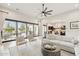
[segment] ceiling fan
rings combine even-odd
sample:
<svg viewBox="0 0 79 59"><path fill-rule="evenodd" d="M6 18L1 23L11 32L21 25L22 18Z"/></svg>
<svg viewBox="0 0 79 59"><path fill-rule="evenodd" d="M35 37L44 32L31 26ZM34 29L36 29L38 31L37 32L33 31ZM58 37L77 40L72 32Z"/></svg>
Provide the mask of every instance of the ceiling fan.
<svg viewBox="0 0 79 59"><path fill-rule="evenodd" d="M41 13L42 15L47 17L47 15L53 15L50 13L54 10L46 10L49 8L45 7L45 4L42 4L42 9Z"/></svg>

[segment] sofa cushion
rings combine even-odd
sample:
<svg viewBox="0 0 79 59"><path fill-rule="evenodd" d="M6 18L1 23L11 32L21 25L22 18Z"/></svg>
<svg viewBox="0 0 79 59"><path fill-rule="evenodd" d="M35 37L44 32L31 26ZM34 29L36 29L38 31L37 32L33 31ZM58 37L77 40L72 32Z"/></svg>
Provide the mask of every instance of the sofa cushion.
<svg viewBox="0 0 79 59"><path fill-rule="evenodd" d="M74 48L74 44L69 42L57 40L50 40L51 43L52 41L52 43L61 45L69 47Z"/></svg>
<svg viewBox="0 0 79 59"><path fill-rule="evenodd" d="M72 43L72 42L74 39L74 37L72 37L64 36L63 38L62 36L62 41L64 41Z"/></svg>
<svg viewBox="0 0 79 59"><path fill-rule="evenodd" d="M64 41L56 40L50 40L51 43L57 45L62 49L70 52L75 53L74 49L75 45L72 43Z"/></svg>
<svg viewBox="0 0 79 59"><path fill-rule="evenodd" d="M48 39L55 40L59 40L68 42L72 43L76 43L78 41L73 37L64 36L52 35L48 35Z"/></svg>

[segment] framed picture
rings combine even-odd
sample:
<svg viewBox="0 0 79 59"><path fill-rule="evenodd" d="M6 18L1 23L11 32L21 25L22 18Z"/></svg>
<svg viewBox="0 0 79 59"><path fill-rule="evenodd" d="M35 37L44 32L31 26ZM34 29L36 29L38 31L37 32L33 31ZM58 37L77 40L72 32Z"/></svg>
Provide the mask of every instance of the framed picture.
<svg viewBox="0 0 79 59"><path fill-rule="evenodd" d="M79 29L79 21L73 21L75 22L70 22L70 29Z"/></svg>

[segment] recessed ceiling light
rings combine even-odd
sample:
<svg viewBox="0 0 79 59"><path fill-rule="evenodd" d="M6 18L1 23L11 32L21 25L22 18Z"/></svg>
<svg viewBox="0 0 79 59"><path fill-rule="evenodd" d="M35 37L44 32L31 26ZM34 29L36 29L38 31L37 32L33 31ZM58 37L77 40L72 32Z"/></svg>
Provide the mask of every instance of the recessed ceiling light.
<svg viewBox="0 0 79 59"><path fill-rule="evenodd" d="M12 4L8 3L8 7L9 6Z"/></svg>

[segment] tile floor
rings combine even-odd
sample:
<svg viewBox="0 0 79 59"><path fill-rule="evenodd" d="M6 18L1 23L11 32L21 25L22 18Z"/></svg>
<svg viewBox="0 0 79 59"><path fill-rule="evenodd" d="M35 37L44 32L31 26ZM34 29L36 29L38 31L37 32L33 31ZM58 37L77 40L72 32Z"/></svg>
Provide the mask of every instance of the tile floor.
<svg viewBox="0 0 79 59"><path fill-rule="evenodd" d="M37 39L36 41L30 42L29 42L26 44L16 47L16 42L15 41L4 43L3 44L2 48L1 46L0 49L0 56L42 56L41 49L41 40ZM62 51L61 52L61 56L74 56L74 54L68 53L70 52Z"/></svg>

